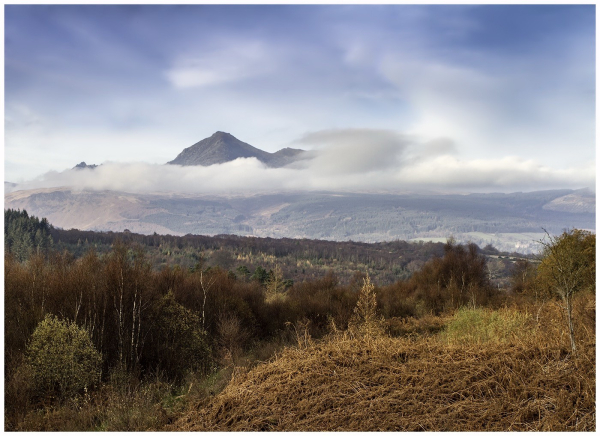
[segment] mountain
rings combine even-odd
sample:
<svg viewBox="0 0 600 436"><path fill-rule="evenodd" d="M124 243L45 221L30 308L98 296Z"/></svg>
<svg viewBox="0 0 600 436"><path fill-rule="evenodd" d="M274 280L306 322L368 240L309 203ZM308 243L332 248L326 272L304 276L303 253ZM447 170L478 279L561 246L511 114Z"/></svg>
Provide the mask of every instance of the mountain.
<svg viewBox="0 0 600 436"><path fill-rule="evenodd" d="M88 165L84 162L83 161L72 168L78 170L87 168L90 169L94 169L99 165L91 164L93 165Z"/></svg>
<svg viewBox="0 0 600 436"><path fill-rule="evenodd" d="M285 148L275 153L266 152L239 140L229 133L218 131L212 135L185 149L173 160L167 163L185 166L196 165L206 166L228 162L240 158L249 158L253 157L271 167L281 167L289 164L304 157L305 151L299 149Z"/></svg>
<svg viewBox="0 0 600 436"><path fill-rule="evenodd" d="M90 191L65 188L49 188L5 193L5 208L26 210L33 215L46 218L56 227L103 231L122 231L126 228L135 233L150 234L154 233L178 235L193 234L209 235L234 234L245 236L302 238L341 241L373 242L403 240L445 241L451 235L459 242L471 241L481 246L491 244L501 251L537 252L544 228L552 234L560 234L566 228L595 229L595 198L587 193L570 190L541 191L526 193L498 194L443 195L334 193L329 192L281 193L246 196L222 196L171 194L136 194L112 191Z"/></svg>

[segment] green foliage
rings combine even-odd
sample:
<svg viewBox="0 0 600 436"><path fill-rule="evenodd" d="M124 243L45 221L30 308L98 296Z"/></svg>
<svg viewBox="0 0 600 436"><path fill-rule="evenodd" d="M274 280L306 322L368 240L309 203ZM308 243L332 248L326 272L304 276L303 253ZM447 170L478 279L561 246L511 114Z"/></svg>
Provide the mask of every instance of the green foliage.
<svg viewBox="0 0 600 436"><path fill-rule="evenodd" d="M240 265L242 266L238 266L236 269L241 275L244 279L250 276L251 273L249 269L244 265Z"/></svg>
<svg viewBox="0 0 600 436"><path fill-rule="evenodd" d="M251 277L252 280L256 280L263 285L266 284L269 279L269 274L263 267L259 266L258 266Z"/></svg>
<svg viewBox="0 0 600 436"><path fill-rule="evenodd" d="M470 344L474 343L479 344L490 342L499 343L504 343L509 341L513 338L527 335L531 330L528 324L529 320L529 316L516 310L502 309L497 311L481 308L468 308L464 307L459 309L440 335L442 339L450 343L465 344Z"/></svg>
<svg viewBox="0 0 600 436"><path fill-rule="evenodd" d="M5 253L11 253L20 261L25 261L34 253L40 253L47 254L48 250L52 245L53 241L49 231L52 227L48 222L46 218L39 219L34 216L29 216L26 211L7 209L5 212L4 232L5 248Z"/></svg>
<svg viewBox="0 0 600 436"><path fill-rule="evenodd" d="M153 309L152 318L152 324L146 356L158 371L162 371L169 379L181 379L187 371L204 371L209 368L211 361L211 351L206 332L202 330L200 316L175 301L173 293L169 292L160 300Z"/></svg>
<svg viewBox="0 0 600 436"><path fill-rule="evenodd" d="M27 347L27 360L32 369L33 375L33 383L37 391L43 395L57 393L62 396L68 396L83 390L93 385L99 381L100 377L101 354L95 349L88 333L85 329L78 327L75 323L61 320L48 314L35 330Z"/></svg>

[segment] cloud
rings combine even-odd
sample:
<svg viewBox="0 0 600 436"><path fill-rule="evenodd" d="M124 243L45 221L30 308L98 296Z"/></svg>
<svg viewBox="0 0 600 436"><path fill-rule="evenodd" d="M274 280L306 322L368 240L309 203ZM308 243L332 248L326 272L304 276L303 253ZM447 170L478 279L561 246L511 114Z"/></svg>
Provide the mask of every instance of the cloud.
<svg viewBox="0 0 600 436"><path fill-rule="evenodd" d="M268 51L264 43L257 41L222 41L213 49L197 54L193 52L179 57L173 66L167 70L165 74L172 85L177 88L183 88L206 87L219 84L238 81L246 78L262 74L269 70Z"/></svg>
<svg viewBox="0 0 600 436"><path fill-rule="evenodd" d="M382 170L399 166L402 155L409 143L409 139L393 131L370 129L336 129L334 130L325 130L307 134L300 139L296 143L315 147L318 152L310 165L311 169L315 171L336 174L346 174L363 173L371 171Z"/></svg>
<svg viewBox="0 0 600 436"><path fill-rule="evenodd" d="M341 129L308 133L296 142L313 146L314 158L295 167L269 168L254 158L242 158L222 164L207 167L107 162L93 170L68 170L61 172L49 172L36 179L20 184L16 190L68 186L76 189L109 190L140 193L171 192L206 194L250 194L280 191L377 191L398 192L426 190L450 192L508 192L560 188L576 188L595 186L595 166L593 162L585 166L556 170L533 161L511 156L500 159L460 159L452 141L446 138L426 142L391 131L370 129Z"/></svg>
<svg viewBox="0 0 600 436"><path fill-rule="evenodd" d="M525 158L536 158L549 166L574 165L593 157L594 140L593 83L587 75L580 71L590 64L586 59L570 59L564 62L536 53L526 58L516 56L511 58L493 53L472 52L464 55L465 59L432 58L426 54L405 53L391 50L381 59L380 72L404 98L414 118L407 131L412 134L430 138L441 136L451 136L464 152L473 157L501 158L507 154L521 155ZM565 154L565 147L575 147L581 152Z"/></svg>
<svg viewBox="0 0 600 436"><path fill-rule="evenodd" d="M396 181L401 184L409 184L415 187L425 187L433 189L439 189L443 187L449 190L457 190L487 192L491 191L508 192L512 190L529 190L557 188L575 188L595 186L595 164L591 163L583 167L562 169L553 169L531 160L525 160L515 156L511 156L496 160L490 159L461 160L455 156L441 155L423 161L415 165L405 167L397 174Z"/></svg>

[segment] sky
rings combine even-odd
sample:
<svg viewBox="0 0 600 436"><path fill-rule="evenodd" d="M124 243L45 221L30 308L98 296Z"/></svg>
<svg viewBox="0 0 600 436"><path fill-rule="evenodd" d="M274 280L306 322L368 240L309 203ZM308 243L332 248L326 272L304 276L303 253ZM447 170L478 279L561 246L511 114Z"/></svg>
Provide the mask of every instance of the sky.
<svg viewBox="0 0 600 436"><path fill-rule="evenodd" d="M531 191L541 189L595 187L595 5L5 5L5 74L4 179L26 188L69 185L92 189L119 189L132 191L255 192L277 189L497 192ZM177 167L163 164L175 158L182 150L217 131L224 131L258 148L271 152L287 147L315 150L316 158L293 168L270 169L250 158L211 167ZM94 171L70 171L80 161L103 165Z"/></svg>

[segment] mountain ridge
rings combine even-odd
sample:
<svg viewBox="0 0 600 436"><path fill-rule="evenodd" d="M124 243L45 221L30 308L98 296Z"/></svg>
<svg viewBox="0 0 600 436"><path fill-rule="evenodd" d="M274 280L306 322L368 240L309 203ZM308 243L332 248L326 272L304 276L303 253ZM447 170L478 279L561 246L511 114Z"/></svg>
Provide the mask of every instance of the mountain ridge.
<svg viewBox="0 0 600 436"><path fill-rule="evenodd" d="M166 163L172 165L191 166L196 165L207 166L224 163L240 158L255 158L270 167L282 167L301 159L306 152L305 150L289 148L285 148L273 153L266 152L240 140L227 132L217 131L212 135L186 148L174 159Z"/></svg>

